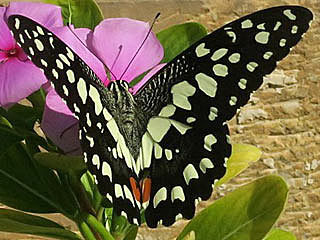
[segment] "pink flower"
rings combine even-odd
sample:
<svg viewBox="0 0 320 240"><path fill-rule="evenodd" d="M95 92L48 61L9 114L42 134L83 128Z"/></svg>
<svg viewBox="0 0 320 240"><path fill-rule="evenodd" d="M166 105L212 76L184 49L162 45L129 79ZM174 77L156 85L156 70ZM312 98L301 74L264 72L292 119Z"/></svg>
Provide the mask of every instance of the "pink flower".
<svg viewBox="0 0 320 240"><path fill-rule="evenodd" d="M52 27L63 26L63 23L61 15L61 9L58 7L53 5L37 3L23 3L13 2L7 7L0 7L0 106L7 107L23 99L39 89L47 80L44 75L32 62L27 59L27 57L23 51L16 43L10 32L6 22L7 17L13 14L18 14L27 16L48 27Z"/></svg>
<svg viewBox="0 0 320 240"><path fill-rule="evenodd" d="M151 33L135 58L134 55L144 40L150 28L148 23L125 18L116 18L114 19L107 19L103 21L97 26L93 32L89 32L86 36L81 36L88 48L98 57L103 61L106 66L110 69L117 80L123 80L130 82L139 75L149 70L151 71L137 85L133 87L133 94L157 71L165 64L158 65L164 54L163 48L153 32ZM78 122L70 111L57 94L51 89L47 96L45 109L43 119L41 126L46 135L58 146L67 153L74 154L82 153L78 137ZM106 87L111 82L106 77L106 73L101 73L101 66L97 67L91 62L98 60L94 57L82 57L90 52L75 51L95 72ZM134 57L134 59L126 71L127 66ZM65 38L60 38L62 39L68 44Z"/></svg>

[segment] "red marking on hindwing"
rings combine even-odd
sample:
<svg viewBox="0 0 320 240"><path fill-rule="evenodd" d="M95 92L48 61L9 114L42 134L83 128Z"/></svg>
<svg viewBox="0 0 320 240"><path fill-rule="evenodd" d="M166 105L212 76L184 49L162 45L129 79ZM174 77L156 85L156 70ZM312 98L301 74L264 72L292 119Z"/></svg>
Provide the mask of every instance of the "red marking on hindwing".
<svg viewBox="0 0 320 240"><path fill-rule="evenodd" d="M142 199L142 202L143 203L149 201L151 192L151 178L146 178L140 181L138 185L137 182L133 177L130 177L129 180L130 181L131 189L135 198L138 202L141 202ZM141 193L142 194L142 198L141 200Z"/></svg>

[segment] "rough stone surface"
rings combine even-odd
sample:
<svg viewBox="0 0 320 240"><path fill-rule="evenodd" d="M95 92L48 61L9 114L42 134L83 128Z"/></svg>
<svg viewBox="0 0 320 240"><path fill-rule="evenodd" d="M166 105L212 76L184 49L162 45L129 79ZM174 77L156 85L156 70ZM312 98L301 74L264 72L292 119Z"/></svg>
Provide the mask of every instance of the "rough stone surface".
<svg viewBox="0 0 320 240"><path fill-rule="evenodd" d="M243 108L230 122L232 141L236 143L247 143L255 145L263 151L262 160L255 163L244 172L214 193L211 199L198 205L198 211L211 204L213 200L226 194L241 185L249 182L260 176L271 174L281 175L289 184L290 190L287 207L276 226L291 231L301 240L320 240L320 117L320 67L320 0L272 0L268 1L258 0L236 0L230 1L216 0L186 0L182 1L166 0L138 0L130 1L98 0L99 4L102 8L106 17L129 17L151 22L157 12L161 12L161 17L155 27L155 32L173 24L182 23L186 21L198 21L212 30L243 15L268 7L287 4L298 4L309 8L314 12L315 18L309 31L301 42L292 50L291 54L278 65L278 70L266 77L264 86L253 95L249 104ZM181 220L169 228L161 227L154 230L142 226L139 231L138 239L143 240L168 239L174 239L187 222ZM11 234L1 234L0 239L41 239L37 237L29 237ZM64 218L58 218L60 222L70 225Z"/></svg>

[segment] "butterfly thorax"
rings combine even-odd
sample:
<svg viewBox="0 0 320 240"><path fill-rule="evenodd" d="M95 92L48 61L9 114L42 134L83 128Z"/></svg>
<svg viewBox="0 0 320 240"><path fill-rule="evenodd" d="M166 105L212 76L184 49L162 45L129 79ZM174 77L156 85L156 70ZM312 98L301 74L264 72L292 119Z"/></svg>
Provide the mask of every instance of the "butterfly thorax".
<svg viewBox="0 0 320 240"><path fill-rule="evenodd" d="M130 151L134 159L138 158L142 135L145 131L146 127L146 119L143 118L143 115L140 110L136 107L136 103L132 95L129 90L129 84L125 81L120 80L111 82L108 87L113 96L114 101L108 104L110 111L118 126L120 132L123 136Z"/></svg>

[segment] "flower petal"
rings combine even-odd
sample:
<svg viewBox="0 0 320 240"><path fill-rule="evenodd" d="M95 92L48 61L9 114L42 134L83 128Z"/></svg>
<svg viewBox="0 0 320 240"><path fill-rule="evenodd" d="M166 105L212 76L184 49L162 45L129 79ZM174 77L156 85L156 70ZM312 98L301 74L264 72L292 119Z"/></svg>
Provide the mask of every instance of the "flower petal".
<svg viewBox="0 0 320 240"><path fill-rule="evenodd" d="M63 26L63 21L61 13L61 8L55 5L49 4L40 3L26 2L11 2L7 10L6 16L9 17L10 15L17 14L25 16L33 19L33 20L42 24L49 27L54 27Z"/></svg>
<svg viewBox="0 0 320 240"><path fill-rule="evenodd" d="M9 50L15 47L15 41L12 35L11 34L9 29L4 19L4 16L6 8L4 7L0 7L0 45L0 49L3 50Z"/></svg>
<svg viewBox="0 0 320 240"><path fill-rule="evenodd" d="M155 34L151 32L148 38L143 45L136 57L133 57L143 42L150 28L148 23L140 21L124 18L116 18L112 19L106 19L99 24L95 29L89 45L99 58L103 60L118 80L124 72L131 60L134 59L129 68L121 79L129 82L142 73L157 65L163 57L164 52L162 47Z"/></svg>
<svg viewBox="0 0 320 240"><path fill-rule="evenodd" d="M53 89L48 92L46 99L46 103L42 120L41 127L46 136L50 138L56 145L66 153L72 155L81 155L82 152L80 144L78 135L79 129L78 121L73 115L66 105L62 101L55 91Z"/></svg>
<svg viewBox="0 0 320 240"><path fill-rule="evenodd" d="M15 103L30 95L32 93L36 91L47 81L43 73L34 65L30 61L22 62L15 58L11 58L3 64L0 64L0 106L4 106L10 104Z"/></svg>

